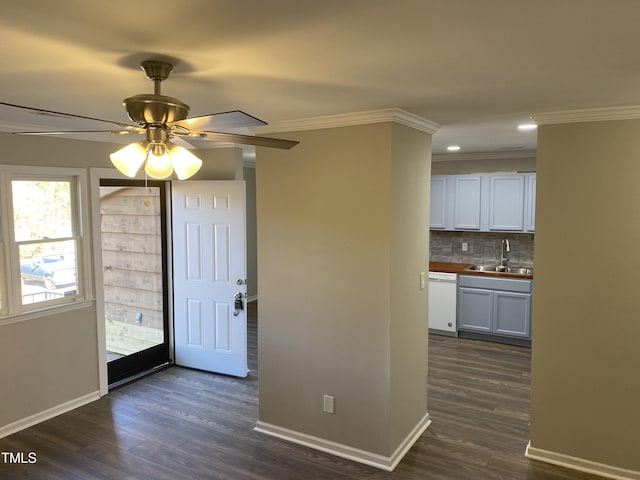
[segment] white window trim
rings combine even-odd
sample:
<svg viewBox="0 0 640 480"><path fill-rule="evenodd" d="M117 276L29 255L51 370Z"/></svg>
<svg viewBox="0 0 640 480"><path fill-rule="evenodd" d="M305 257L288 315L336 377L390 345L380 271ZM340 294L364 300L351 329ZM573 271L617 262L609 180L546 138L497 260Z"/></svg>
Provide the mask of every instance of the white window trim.
<svg viewBox="0 0 640 480"><path fill-rule="evenodd" d="M0 293L3 299L0 314L0 325L14 323L87 306L94 303L92 276L90 225L90 209L87 170L82 168L22 166L14 165L0 165L0 243L1 249ZM11 181L15 179L41 179L61 180L75 177L77 184L77 191L72 194L72 209L78 223L75 234L78 239L78 294L60 301L34 304L25 306L18 302L13 285L20 285L20 271L16 271L16 267L10 264L12 256L11 251L15 246L11 241L10 228L11 223L7 218L13 214L9 209L11 202L9 196Z"/></svg>
<svg viewBox="0 0 640 480"><path fill-rule="evenodd" d="M3 317L0 321L0 326L3 326L53 315L72 311L92 307L96 302L92 299L86 299L64 304L59 304L52 306L47 306L39 309L35 309L31 311L14 314Z"/></svg>

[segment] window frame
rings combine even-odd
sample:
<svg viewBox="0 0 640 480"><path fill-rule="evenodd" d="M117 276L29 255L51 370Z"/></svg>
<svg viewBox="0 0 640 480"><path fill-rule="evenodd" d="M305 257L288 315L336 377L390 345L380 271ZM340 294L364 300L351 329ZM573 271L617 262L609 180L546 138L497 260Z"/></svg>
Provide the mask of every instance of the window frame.
<svg viewBox="0 0 640 480"><path fill-rule="evenodd" d="M10 323L31 317L81 306L92 297L90 278L90 240L85 233L89 231L89 195L86 169L61 167L60 168L0 165L0 324ZM72 236L56 239L56 241L71 240L76 244L76 293L58 298L23 305L22 296L19 251L21 245L38 242L38 240L15 241L12 181L70 181Z"/></svg>

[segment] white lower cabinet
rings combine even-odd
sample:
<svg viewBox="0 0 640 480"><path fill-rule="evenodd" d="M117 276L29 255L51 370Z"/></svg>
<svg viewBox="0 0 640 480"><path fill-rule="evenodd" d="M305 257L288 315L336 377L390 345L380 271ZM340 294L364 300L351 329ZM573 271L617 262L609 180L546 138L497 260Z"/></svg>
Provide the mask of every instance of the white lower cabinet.
<svg viewBox="0 0 640 480"><path fill-rule="evenodd" d="M489 277L478 275L460 275L458 293L458 332L474 332L483 334L524 339L531 339L531 304L532 280Z"/></svg>

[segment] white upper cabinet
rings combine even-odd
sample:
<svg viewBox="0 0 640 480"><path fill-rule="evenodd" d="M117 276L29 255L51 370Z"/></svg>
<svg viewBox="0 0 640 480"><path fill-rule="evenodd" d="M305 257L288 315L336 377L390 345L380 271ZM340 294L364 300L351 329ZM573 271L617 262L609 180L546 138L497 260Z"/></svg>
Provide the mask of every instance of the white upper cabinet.
<svg viewBox="0 0 640 480"><path fill-rule="evenodd" d="M431 177L430 216L430 229L444 230L495 231L518 232L533 232L535 228L535 211L536 173L513 174L444 175L439 175Z"/></svg>
<svg viewBox="0 0 640 480"><path fill-rule="evenodd" d="M536 196L536 173L526 174L526 196L525 219L526 230L529 232L535 232L535 218Z"/></svg>
<svg viewBox="0 0 640 480"><path fill-rule="evenodd" d="M481 175L456 175L454 182L454 229L469 230L480 230L481 191Z"/></svg>
<svg viewBox="0 0 640 480"><path fill-rule="evenodd" d="M521 175L489 175L490 189L489 214L489 230L506 231L520 231L524 230L525 177Z"/></svg>
<svg viewBox="0 0 640 480"><path fill-rule="evenodd" d="M431 181L430 210L430 228L435 229L446 229L446 196L447 190L446 186L447 180L446 176L432 176Z"/></svg>

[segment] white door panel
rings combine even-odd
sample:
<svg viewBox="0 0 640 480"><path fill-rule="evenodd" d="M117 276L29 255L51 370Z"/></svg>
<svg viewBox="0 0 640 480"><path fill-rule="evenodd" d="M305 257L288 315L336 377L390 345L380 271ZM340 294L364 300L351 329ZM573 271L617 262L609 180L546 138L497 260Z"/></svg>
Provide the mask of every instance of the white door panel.
<svg viewBox="0 0 640 480"><path fill-rule="evenodd" d="M178 365L237 376L247 376L246 330L246 308L245 217L245 184L240 181L190 181L172 183L174 287L175 360ZM243 310L236 310L234 302L237 294L241 295Z"/></svg>

